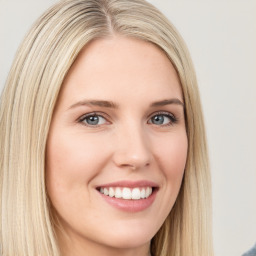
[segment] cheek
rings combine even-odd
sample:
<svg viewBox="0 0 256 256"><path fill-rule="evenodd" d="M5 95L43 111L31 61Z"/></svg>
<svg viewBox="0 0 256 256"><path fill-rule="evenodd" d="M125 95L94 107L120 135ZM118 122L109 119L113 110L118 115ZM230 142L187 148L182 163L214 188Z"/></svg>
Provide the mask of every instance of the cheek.
<svg viewBox="0 0 256 256"><path fill-rule="evenodd" d="M71 180L74 179L83 177L83 180L90 177L90 174L98 168L96 164L99 159L99 154L103 152L98 150L102 143L98 139L82 136L84 135L66 134L67 133L59 134L54 133L54 136L50 136L48 140L47 147L47 172L55 173L56 175L60 173L60 178L63 177L70 176Z"/></svg>
<svg viewBox="0 0 256 256"><path fill-rule="evenodd" d="M161 200L157 202L157 212L158 216L161 216L159 223L158 222L159 228L163 223L163 222L167 217L171 210L177 198L180 188L182 181L187 158L187 150L188 146L187 137L185 129L184 130L180 130L167 134L164 136L154 140L154 142L159 142L155 146L155 159L157 159L158 168L162 176L161 187L159 193Z"/></svg>
<svg viewBox="0 0 256 256"><path fill-rule="evenodd" d="M84 191L85 185L89 184L91 179L101 170L104 165L104 162L107 158L106 152L99 150L102 146L102 139L100 143L100 138L96 138L92 136L88 136L86 137L82 134L63 132L59 132L57 133L53 131L48 138L46 156L46 181L48 193L51 199L60 200L71 198L74 193L81 194L81 192L86 193L86 191Z"/></svg>
<svg viewBox="0 0 256 256"><path fill-rule="evenodd" d="M160 167L165 177L167 183L170 183L172 188L179 188L183 175L186 163L188 145L187 136L185 131L179 131L181 132L171 134L168 138L163 139L160 147L158 147L157 153L159 160Z"/></svg>

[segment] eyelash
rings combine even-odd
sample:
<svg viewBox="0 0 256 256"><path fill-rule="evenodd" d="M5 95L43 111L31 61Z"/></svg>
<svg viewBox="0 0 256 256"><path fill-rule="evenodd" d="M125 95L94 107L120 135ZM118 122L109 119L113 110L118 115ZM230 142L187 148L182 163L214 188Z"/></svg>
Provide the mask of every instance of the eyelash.
<svg viewBox="0 0 256 256"><path fill-rule="evenodd" d="M170 119L170 122L166 124L159 125L155 125L158 126L163 127L167 126L171 126L177 123L178 121L177 117L176 117L172 114L168 112L160 111L161 112L156 112L151 115L149 120L151 120L153 117L158 116L162 116L166 117ZM153 125L155 124L149 123Z"/></svg>
<svg viewBox="0 0 256 256"><path fill-rule="evenodd" d="M178 121L177 117L176 117L172 114L168 112L164 112L160 111L161 112L156 112L151 115L148 122L148 123L152 125L158 126L162 127L171 126L177 123ZM82 116L78 119L78 123L80 123L83 125L90 127L98 127L102 125L103 124L90 125L92 124L87 124L84 122L87 118L94 117L99 117L104 118L108 123L107 119L109 118L103 113L99 112L93 112L86 114ZM152 121L152 118L156 116L162 116L166 117L170 119L170 122L166 124L162 124L158 125L154 124L151 122L149 122L150 121Z"/></svg>
<svg viewBox="0 0 256 256"><path fill-rule="evenodd" d="M86 114L82 116L78 119L78 123L82 123L80 124L90 127L98 127L102 125L100 124L101 125L96 124L98 125L93 125L87 124L84 122L87 118L94 117L100 117L104 118L108 123L107 119L109 118L103 113L99 112L93 112Z"/></svg>

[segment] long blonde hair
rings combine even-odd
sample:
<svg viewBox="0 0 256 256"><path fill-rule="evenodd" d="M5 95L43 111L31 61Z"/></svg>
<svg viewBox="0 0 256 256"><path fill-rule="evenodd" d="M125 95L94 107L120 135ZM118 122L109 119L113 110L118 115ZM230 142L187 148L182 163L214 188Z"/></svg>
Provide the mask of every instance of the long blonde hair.
<svg viewBox="0 0 256 256"><path fill-rule="evenodd" d="M60 255L57 243L45 186L45 150L48 133L55 104L64 78L82 48L89 42L98 38L110 37L115 34L136 38L147 41L156 45L167 55L176 69L181 82L185 104L186 127L189 144L187 161L182 186L175 204L172 210L161 228L152 240L151 245L152 254L156 256L207 256L213 255L212 249L211 226L211 189L206 142L200 101L194 69L187 49L181 37L173 26L156 8L143 0L65 0L58 3L48 10L42 16L33 26L18 51L7 80L0 102L0 184L1 198L0 202L1 230L0 237L1 255L8 256L24 256L45 255L56 256Z"/></svg>

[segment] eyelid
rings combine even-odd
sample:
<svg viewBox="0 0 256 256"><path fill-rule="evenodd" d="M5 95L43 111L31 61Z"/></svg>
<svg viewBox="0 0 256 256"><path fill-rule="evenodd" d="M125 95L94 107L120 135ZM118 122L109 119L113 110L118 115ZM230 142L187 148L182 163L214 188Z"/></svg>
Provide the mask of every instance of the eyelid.
<svg viewBox="0 0 256 256"><path fill-rule="evenodd" d="M166 111L157 111L153 113L149 116L149 122L151 118L157 115L163 115L169 117L171 119L170 123L163 125L155 125L158 126L162 127L167 126L169 126L174 124L178 122L179 120L173 113ZM155 124L149 123L153 125Z"/></svg>
<svg viewBox="0 0 256 256"><path fill-rule="evenodd" d="M106 113L97 111L92 111L94 112L91 112L84 114L77 119L77 122L85 126L90 127L94 127L94 128L108 124L112 124L111 123L109 120L110 118ZM162 115L166 116L170 118L170 123L162 125L155 125L157 126L161 126L161 127L173 125L180 120L172 113L167 111L157 111L153 113L148 117L149 121L147 123L151 124L154 125L156 124L150 123L149 123L150 119L156 115ZM99 116L105 119L106 120L106 124L94 125L90 125L83 122L85 119L86 118L90 117L91 116Z"/></svg>
<svg viewBox="0 0 256 256"><path fill-rule="evenodd" d="M109 116L106 114L102 112L94 111L92 112L91 112L84 114L77 119L77 122L88 127L97 127L102 126L102 124L98 125L90 125L82 122L86 119L84 118L87 118L91 116L99 116L104 118L108 124L112 123L109 121ZM103 125L105 125L104 123Z"/></svg>

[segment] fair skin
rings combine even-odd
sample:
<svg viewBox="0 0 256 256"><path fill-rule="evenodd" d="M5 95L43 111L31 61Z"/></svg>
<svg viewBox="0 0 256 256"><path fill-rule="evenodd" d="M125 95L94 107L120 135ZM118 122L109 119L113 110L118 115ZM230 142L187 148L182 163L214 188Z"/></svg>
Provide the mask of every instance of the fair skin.
<svg viewBox="0 0 256 256"><path fill-rule="evenodd" d="M62 87L54 113L47 142L46 171L47 191L57 217L64 232L56 230L61 250L63 256L109 255L140 256L150 255L150 241L159 229L171 210L178 194L182 180L187 156L187 143L182 92L177 73L164 53L148 42L119 36L95 40L85 47L68 73ZM117 196L117 186L121 195Z"/></svg>

